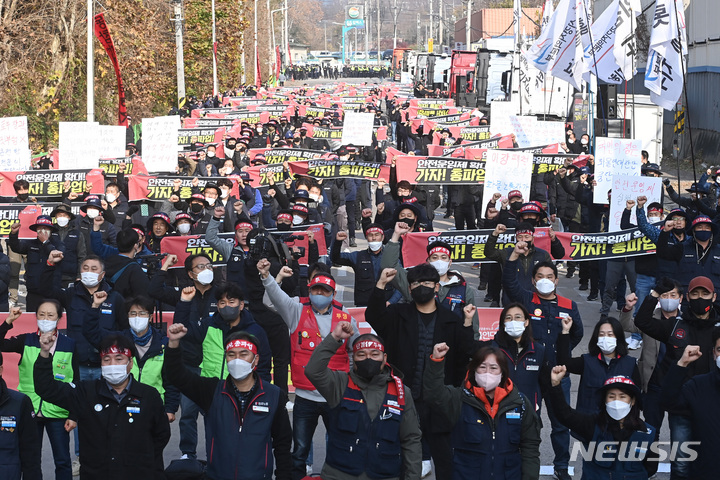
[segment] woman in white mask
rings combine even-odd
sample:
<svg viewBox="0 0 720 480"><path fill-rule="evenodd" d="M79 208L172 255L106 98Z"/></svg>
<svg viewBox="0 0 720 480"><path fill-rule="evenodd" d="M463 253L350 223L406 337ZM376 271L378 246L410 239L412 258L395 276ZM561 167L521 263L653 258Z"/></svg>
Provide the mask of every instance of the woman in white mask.
<svg viewBox="0 0 720 480"><path fill-rule="evenodd" d="M627 355L627 344L621 324L617 319L610 317L602 319L596 324L588 344L588 353L571 358L570 331L573 322L572 318L568 317L562 319L562 335L559 335L557 343L557 364L566 366L569 373L580 375L576 408L579 413L586 414L593 414L598 413L597 392L603 385L606 379L614 376L621 375L632 379L636 384L640 384L640 377L637 361L634 357Z"/></svg>
<svg viewBox="0 0 720 480"><path fill-rule="evenodd" d="M179 409L180 396L176 389L170 388L168 383L163 379L164 348L167 344L167 337L163 335L161 331L150 323L154 310L154 301L145 296L138 296L128 299L126 303L127 309L129 328L121 331L109 331L102 328L99 322L99 309L107 297L107 292L99 291L93 295L92 310L83 323L83 334L93 347L99 349L104 337L110 334L122 335L132 340L136 355L132 363L130 371L135 379L155 388L161 396L165 405L167 416L170 422L175 421L175 412Z"/></svg>
<svg viewBox="0 0 720 480"><path fill-rule="evenodd" d="M483 476L517 480L524 478L538 478L540 465L539 452L540 437L538 417L535 413L535 405L527 396L522 394L510 378L505 354L499 348L485 347L475 352L469 364L465 379L460 387L444 385L445 369L444 358L449 350L447 343L439 343L434 346L430 361L426 362L423 380L423 398L449 421L448 427L452 428L451 440L454 451L453 464L453 478L460 479L479 478L478 472L483 472Z"/></svg>
<svg viewBox="0 0 720 480"><path fill-rule="evenodd" d="M42 400L35 391L34 382L34 367L40 347L40 336L45 334L51 343L50 349L54 357L53 370L56 380L68 383L79 378L77 361L75 357L75 341L57 331L57 325L62 315L62 306L56 300L44 300L38 307L36 313L37 332L18 335L10 338L4 338L21 314L20 308L12 308L8 316L0 326L0 349L4 352L20 353L18 391L29 396L33 404L37 426L42 435L43 430L47 431L53 454L57 478L72 478L72 470L69 443L69 432L75 428L77 419L75 415L70 416L68 411L54 404Z"/></svg>
<svg viewBox="0 0 720 480"><path fill-rule="evenodd" d="M185 213L178 213L175 217L174 223L175 229L178 235L187 235L189 234L193 224L194 223L191 216Z"/></svg>
<svg viewBox="0 0 720 480"><path fill-rule="evenodd" d="M643 446L655 442L655 429L640 417L641 403L641 392L633 380L625 376L613 376L604 381L597 392L598 412L593 414L583 414L571 408L566 402L560 383L567 370L563 364L553 368L551 374L551 386L549 397L559 421L572 430L583 443L588 455L583 454L582 479L623 479L646 480L657 471L657 455L654 460L649 459L650 448Z"/></svg>
<svg viewBox="0 0 720 480"><path fill-rule="evenodd" d="M522 304L514 302L506 305L500 315L498 330L492 342L492 346L502 350L509 362L509 377L520 391L534 403L538 410L541 405L541 393L539 377L541 368L545 359L545 348L543 344L534 340L532 336L532 328L530 322L530 314Z"/></svg>

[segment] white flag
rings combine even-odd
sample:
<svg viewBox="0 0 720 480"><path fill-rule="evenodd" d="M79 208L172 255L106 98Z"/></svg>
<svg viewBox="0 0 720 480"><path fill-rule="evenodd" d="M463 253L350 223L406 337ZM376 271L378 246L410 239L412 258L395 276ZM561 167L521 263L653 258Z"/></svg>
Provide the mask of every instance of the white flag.
<svg viewBox="0 0 720 480"><path fill-rule="evenodd" d="M668 110L673 110L681 96L684 82L682 68L682 55L687 53L687 44L684 17L682 2L677 2L680 10L676 9L674 0L657 0L652 23L652 31L644 84L650 91L651 102ZM680 24L680 32L677 31Z"/></svg>
<svg viewBox="0 0 720 480"><path fill-rule="evenodd" d="M593 24L591 30L592 34L593 46L585 48L584 53L585 71L583 77L585 81L590 82L590 74L596 75L602 81L613 84L620 84L634 75L633 62L633 56L635 52L635 41L634 36L635 18L640 12L639 0L614 0Z"/></svg>
<svg viewBox="0 0 720 480"><path fill-rule="evenodd" d="M580 89L582 71L583 47L583 37L589 38L589 29L586 21L584 0L561 0L548 25L531 47L527 54L528 61L539 70L571 83L575 88Z"/></svg>
<svg viewBox="0 0 720 480"><path fill-rule="evenodd" d="M541 31L543 31L549 23L552 16L554 12L553 1L551 0L546 0L543 8L541 24Z"/></svg>

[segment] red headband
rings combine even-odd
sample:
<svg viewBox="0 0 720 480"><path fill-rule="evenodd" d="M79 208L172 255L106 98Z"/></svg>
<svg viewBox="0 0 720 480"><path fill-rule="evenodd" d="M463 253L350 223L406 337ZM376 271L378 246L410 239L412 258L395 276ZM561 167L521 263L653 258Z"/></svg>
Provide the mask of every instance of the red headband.
<svg viewBox="0 0 720 480"><path fill-rule="evenodd" d="M133 228L138 234L140 237L144 237L145 235L145 234L141 229L137 228Z"/></svg>
<svg viewBox="0 0 720 480"><path fill-rule="evenodd" d="M651 212L663 212L663 208L653 207L648 209L648 213Z"/></svg>
<svg viewBox="0 0 720 480"><path fill-rule="evenodd" d="M451 256L450 250L448 248L441 246L437 246L433 248L429 251L429 256L431 256L435 253L443 253L449 256Z"/></svg>
<svg viewBox="0 0 720 480"><path fill-rule="evenodd" d="M288 213L282 213L277 215L277 220L283 220L292 221L292 215Z"/></svg>
<svg viewBox="0 0 720 480"><path fill-rule="evenodd" d="M253 228L252 224L247 222L241 222L235 227L235 231L239 230L241 228L247 228L251 230L253 229Z"/></svg>
<svg viewBox="0 0 720 480"><path fill-rule="evenodd" d="M526 234L533 236L534 236L534 232L530 230L516 230L515 234L517 235Z"/></svg>
<svg viewBox="0 0 720 480"><path fill-rule="evenodd" d="M131 350L126 348L121 348L117 345L113 345L105 349L100 352L100 356L102 357L106 355L115 354L121 354L130 358L133 356Z"/></svg>
<svg viewBox="0 0 720 480"><path fill-rule="evenodd" d="M249 341L240 339L236 339L227 343L225 349L227 351L234 348L243 348L248 350L253 354L257 355L257 349L256 345Z"/></svg>
<svg viewBox="0 0 720 480"><path fill-rule="evenodd" d="M378 233L382 235L384 235L384 231L379 227L371 227L367 229L365 233L366 235L372 233Z"/></svg>
<svg viewBox="0 0 720 480"><path fill-rule="evenodd" d="M384 348L382 344L376 341L372 340L366 340L364 341L356 342L353 347L353 353L363 349L371 349L378 350L384 353Z"/></svg>
<svg viewBox="0 0 720 480"><path fill-rule="evenodd" d="M326 286L330 287L334 291L336 288L336 284L334 280L326 276L322 275L318 275L311 280L308 285L308 288L318 285Z"/></svg>

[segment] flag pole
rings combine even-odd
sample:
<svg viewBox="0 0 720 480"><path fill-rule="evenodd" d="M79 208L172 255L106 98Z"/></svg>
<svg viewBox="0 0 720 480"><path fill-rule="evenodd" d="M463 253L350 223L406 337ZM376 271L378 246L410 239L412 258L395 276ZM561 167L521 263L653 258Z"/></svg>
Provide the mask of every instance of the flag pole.
<svg viewBox="0 0 720 480"><path fill-rule="evenodd" d="M599 79L599 74L597 65L597 61L595 53L594 44L591 27L592 23L590 21L585 0L582 0L583 9L585 14L588 32L595 70L596 81L596 85L599 89L597 82ZM605 113L602 96L597 94L598 99L599 97L600 108L603 113L603 124L607 135L609 136L608 121L607 116ZM585 82L588 83L588 93L592 95L591 86L591 82ZM593 153L594 151L594 147L597 142L593 142Z"/></svg>
<svg viewBox="0 0 720 480"><path fill-rule="evenodd" d="M690 117L687 89L687 82L686 63L682 49L682 40L680 26L677 11L677 0L673 0L673 4L675 9L676 24L678 39L680 46L680 52L681 68L683 76L683 85L685 102L686 120L688 128L688 132L691 156L691 160L693 169L693 178L695 183L697 183L697 177L695 164L694 147Z"/></svg>

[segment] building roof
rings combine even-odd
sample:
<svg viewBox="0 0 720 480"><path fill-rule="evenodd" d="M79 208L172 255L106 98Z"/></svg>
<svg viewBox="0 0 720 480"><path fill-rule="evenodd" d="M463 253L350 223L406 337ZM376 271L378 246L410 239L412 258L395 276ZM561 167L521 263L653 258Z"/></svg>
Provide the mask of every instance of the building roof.
<svg viewBox="0 0 720 480"><path fill-rule="evenodd" d="M471 19L471 42L476 42L482 39L505 36L513 36L514 32L513 25L513 8L486 8L473 13ZM533 20L539 22L541 14L541 8L523 8L523 13L520 24L520 33L535 37L538 28ZM455 23L455 41L464 43L465 37L466 16Z"/></svg>

